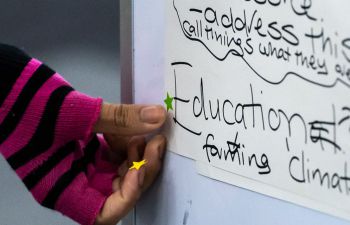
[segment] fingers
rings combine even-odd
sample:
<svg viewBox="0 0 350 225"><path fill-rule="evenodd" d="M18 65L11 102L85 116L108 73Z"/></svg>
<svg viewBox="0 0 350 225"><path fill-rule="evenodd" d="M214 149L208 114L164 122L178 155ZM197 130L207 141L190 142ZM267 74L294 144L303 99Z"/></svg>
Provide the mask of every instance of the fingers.
<svg viewBox="0 0 350 225"><path fill-rule="evenodd" d="M135 137L131 139L128 137L149 134L162 126L166 118L166 110L161 106L123 105L116 105L104 103L102 106L100 117L93 130L98 133L104 133L104 136L114 154L107 155L112 161L119 162L126 157L122 154L127 152L127 160L122 163L118 170L119 176L113 182L114 193L108 197L101 211L96 220L96 224L100 225L115 224L129 212L134 207L142 192L152 184L160 171L166 143L165 137L159 135L153 138L146 144L144 137ZM147 161L146 165L138 169L128 169L133 163L141 161L143 158Z"/></svg>
<svg viewBox="0 0 350 225"><path fill-rule="evenodd" d="M148 162L145 166L146 170L145 182L144 180L143 190L146 190L153 183L160 171L162 166L162 160L164 156L166 145L166 140L164 136L160 135L158 135L149 141L145 149L144 155L144 159Z"/></svg>
<svg viewBox="0 0 350 225"><path fill-rule="evenodd" d="M141 136L137 137L135 137L130 140L128 148L128 165L129 167L132 166L133 162L138 162L142 160L144 153L144 151L146 144L145 138Z"/></svg>
<svg viewBox="0 0 350 225"><path fill-rule="evenodd" d="M149 133L161 127L166 119L166 113L165 109L161 106L130 105L119 105L113 104L103 103L99 120L97 122L94 127L94 131L98 133L109 133L116 134L122 136L130 136L141 135Z"/></svg>
<svg viewBox="0 0 350 225"><path fill-rule="evenodd" d="M112 134L104 134L104 138L108 144L111 150L107 151L108 156L108 161L117 165L119 165L123 163L127 158L127 154L128 144L130 140L130 137L122 137Z"/></svg>
<svg viewBox="0 0 350 225"><path fill-rule="evenodd" d="M95 225L114 225L122 218L133 208L140 196L142 192L142 187L144 182L145 176L145 168L140 168L140 170L133 169L128 171L123 180L120 184L120 189L108 197L100 213L96 219Z"/></svg>
<svg viewBox="0 0 350 225"><path fill-rule="evenodd" d="M123 163L124 167L129 163L129 167L133 162L138 162L144 159L148 162L138 170L136 169L131 169L124 168L125 176L118 177L113 182L113 188L115 192L109 197L107 199L104 206L96 220L96 225L114 225L132 209L140 197L141 193L153 183L159 173L161 168L166 146L166 140L164 136L158 135L151 139L146 145L144 137L137 137L130 140L128 147L128 160Z"/></svg>
<svg viewBox="0 0 350 225"><path fill-rule="evenodd" d="M121 136L115 135L117 134L112 134L104 133L103 135L105 139L109 145L112 151L116 152L120 152L122 151L126 152L129 142L131 138L129 137Z"/></svg>
<svg viewBox="0 0 350 225"><path fill-rule="evenodd" d="M145 142L145 138L141 137L133 138L130 142L128 149L128 158L127 163L124 163L119 169L119 174L122 178L127 171L133 164L133 162L138 162L144 159L148 162L145 165L146 172L145 181L143 186L143 190L146 190L154 181L159 173L162 166L162 158L163 160L166 144L166 140L164 136L158 135L151 139L146 146ZM114 190L118 190L118 183L114 181Z"/></svg>

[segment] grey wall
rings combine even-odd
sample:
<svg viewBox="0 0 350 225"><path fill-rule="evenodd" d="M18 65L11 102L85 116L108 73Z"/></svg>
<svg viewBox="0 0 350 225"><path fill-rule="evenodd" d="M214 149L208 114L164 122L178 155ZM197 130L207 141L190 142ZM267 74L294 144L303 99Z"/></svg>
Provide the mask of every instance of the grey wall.
<svg viewBox="0 0 350 225"><path fill-rule="evenodd" d="M120 91L118 31L118 0L0 0L0 42L16 45L24 49L31 55L46 63L66 78L76 89L94 96L100 96L111 102L120 102ZM19 224L34 225L66 225L75 223L53 211L44 209L36 203L2 157L0 157L0 225L15 225Z"/></svg>

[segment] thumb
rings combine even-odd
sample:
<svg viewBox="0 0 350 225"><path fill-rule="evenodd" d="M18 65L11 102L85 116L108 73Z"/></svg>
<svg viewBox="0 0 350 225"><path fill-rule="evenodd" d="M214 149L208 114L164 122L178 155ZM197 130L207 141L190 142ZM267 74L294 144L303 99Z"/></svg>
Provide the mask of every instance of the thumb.
<svg viewBox="0 0 350 225"><path fill-rule="evenodd" d="M166 115L165 109L161 106L151 105L122 105L103 103L99 120L97 122L94 127L94 131L98 133L107 133L116 134L120 136L126 136L143 135L151 132L161 127L165 121Z"/></svg>
<svg viewBox="0 0 350 225"><path fill-rule="evenodd" d="M123 180L119 185L120 189L108 197L100 213L96 219L95 225L115 224L121 220L134 206L141 195L142 191L142 186L144 181L145 175L145 168L140 168L140 170L133 169L128 171ZM119 182L120 182L120 178L117 178Z"/></svg>

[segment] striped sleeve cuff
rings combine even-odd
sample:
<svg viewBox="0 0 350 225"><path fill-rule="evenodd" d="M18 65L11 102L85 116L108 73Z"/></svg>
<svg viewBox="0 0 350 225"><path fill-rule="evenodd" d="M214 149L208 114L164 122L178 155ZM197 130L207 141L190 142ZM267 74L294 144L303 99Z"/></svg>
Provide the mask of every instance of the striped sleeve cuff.
<svg viewBox="0 0 350 225"><path fill-rule="evenodd" d="M62 122L58 124L56 129L58 137L70 139L86 141L90 137L93 132L93 127L99 118L102 104L102 98L94 98L82 93L76 91L72 91L66 98L61 107L60 111L60 115L58 121Z"/></svg>

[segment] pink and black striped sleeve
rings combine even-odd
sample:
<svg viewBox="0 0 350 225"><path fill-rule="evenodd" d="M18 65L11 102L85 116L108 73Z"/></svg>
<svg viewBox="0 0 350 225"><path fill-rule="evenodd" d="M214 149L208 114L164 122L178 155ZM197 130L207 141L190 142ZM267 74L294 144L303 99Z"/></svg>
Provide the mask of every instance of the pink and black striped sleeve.
<svg viewBox="0 0 350 225"><path fill-rule="evenodd" d="M108 150L108 146L102 137L92 133L92 129L99 116L102 102L101 98L93 98L74 90L68 82L47 66L39 61L30 57L17 48L0 44L0 152L38 202L45 207L57 210L81 224L93 224L107 197L112 192L112 181L115 175L116 167L102 160L103 152Z"/></svg>

